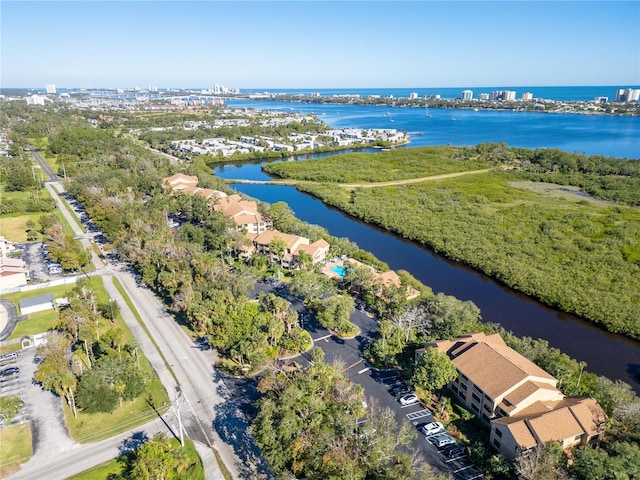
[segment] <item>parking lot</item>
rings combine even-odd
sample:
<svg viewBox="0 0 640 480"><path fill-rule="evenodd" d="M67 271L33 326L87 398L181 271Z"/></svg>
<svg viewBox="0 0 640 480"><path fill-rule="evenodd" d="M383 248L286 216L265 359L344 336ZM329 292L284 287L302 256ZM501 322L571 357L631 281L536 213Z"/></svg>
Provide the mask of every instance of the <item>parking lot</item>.
<svg viewBox="0 0 640 480"><path fill-rule="evenodd" d="M43 242L31 242L24 244L24 251L21 257L26 263L32 283L36 283L59 279L65 274L59 265L54 265L46 256L46 249Z"/></svg>
<svg viewBox="0 0 640 480"><path fill-rule="evenodd" d="M367 402L376 401L380 407L387 407L394 411L399 422L409 421L417 430L420 425L436 421L431 411L421 403L402 406L396 396L392 394L391 389L402 381L399 374L396 370L380 371L370 368L364 363L353 368L349 368L345 373L350 379L364 387ZM438 435L426 436L417 431L418 436L414 441L413 445L416 450L422 452L429 464L441 471L449 473L457 480L476 480L483 479L484 475L475 467L464 451L450 459L445 452L446 447L438 448L428 440Z"/></svg>
<svg viewBox="0 0 640 480"><path fill-rule="evenodd" d="M32 378L28 375L29 369L29 359L17 352L14 358L0 358L0 373L11 367L19 369L18 373L14 374L0 376L0 396L18 396L25 402L21 410L15 418L11 421L10 425L20 424L28 419L28 412L29 408L25 401L26 397L25 381L30 383ZM4 418L0 420L4 422Z"/></svg>
<svg viewBox="0 0 640 480"><path fill-rule="evenodd" d="M62 402L61 398L48 391L44 390L32 381L37 365L35 361L36 347L18 351L17 358L8 360L0 359L0 370L13 366L19 368L19 373L5 377L0 377L0 396L19 396L24 403L22 408L16 417L11 421L10 426L30 421L34 451L42 452L48 456L53 456L71 447L73 443L66 430Z"/></svg>
<svg viewBox="0 0 640 480"><path fill-rule="evenodd" d="M268 282L256 283L253 293L254 297L261 291L267 293L272 292L290 301L292 309L298 311L301 325L310 333L314 343L325 351L325 361L330 362L336 359L341 361L345 366L344 374L350 379L364 388L367 405L375 404L382 408L388 407L395 413L397 422L409 422L416 428L417 436L413 444L414 448L423 454L425 460L437 470L448 473L456 480L479 480L486 477L472 463L465 450L449 458L445 452L446 447L438 448L417 430L419 425L436 421L430 410L420 403L401 405L396 396L389 391L402 381L398 371L394 370L381 371L373 368L365 362L362 355L368 343L378 336L377 320L368 315L366 311L357 309L351 316L350 321L359 327L360 331L356 338L343 340L334 336L320 325L315 318L297 298L287 295L286 285L273 285ZM307 366L311 357L306 353L294 359L301 364ZM236 381L232 388L241 395L241 388ZM251 408L247 407L245 412L251 415Z"/></svg>

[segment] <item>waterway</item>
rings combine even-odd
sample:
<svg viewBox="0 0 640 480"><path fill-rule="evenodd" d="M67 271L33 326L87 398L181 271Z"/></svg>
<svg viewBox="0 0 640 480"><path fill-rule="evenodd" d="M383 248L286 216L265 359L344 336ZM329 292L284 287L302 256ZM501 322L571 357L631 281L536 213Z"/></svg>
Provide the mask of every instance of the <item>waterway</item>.
<svg viewBox="0 0 640 480"><path fill-rule="evenodd" d="M250 196L269 203L286 201L299 219L325 227L331 235L348 238L386 263L394 270L404 269L437 292L453 295L460 299L473 301L480 309L483 321L499 323L516 335L546 339L550 345L587 364L587 370L629 383L640 394L640 343L620 336L608 333L577 317L553 310L528 297L524 296L465 266L435 254L425 247L373 226L364 223L337 210L326 206L319 200L297 191L294 187L248 184L234 184L235 189ZM625 119L618 117L601 117L565 115L572 118L584 117L586 123L573 123L566 118L560 132L550 132L546 126L542 129L545 133L531 136L538 145L520 145L530 147L561 146L553 142L563 137L562 145L582 143L581 139L593 136L601 140L593 143L594 148L604 155L640 158L640 148L636 148L640 138L640 119ZM351 111L349 106L306 105L309 110L327 107L323 119L333 127L381 128L376 125L389 120L372 117L370 111L377 107L356 107ZM261 180L271 179L260 169L265 162L225 165L215 169L215 173L222 178ZM479 124L471 121L460 131L462 138L473 137L476 143L487 141L503 141L505 136L498 135L493 139L494 120L488 120L479 135L475 130ZM444 144L450 127L433 130L429 142L414 142L410 145ZM397 123L414 126L409 119L418 114L413 109L397 109ZM479 112L459 111L465 115L488 113L490 118L508 118L498 122L508 124L512 112ZM247 102L257 108L267 107L272 108L281 102ZM629 148L625 147L623 153L616 144L615 137L625 137ZM607 135L599 136L597 131L605 125L609 125ZM509 128L504 127L503 134L509 137ZM635 132L635 139L628 136L629 132ZM425 138L424 133L411 138ZM552 114L545 114L550 118L557 118ZM520 116L526 122L535 122ZM588 127L593 119L597 123Z"/></svg>
<svg viewBox="0 0 640 480"><path fill-rule="evenodd" d="M518 112L499 110L426 109L420 108L322 104L296 102L237 100L228 100L227 105L236 108L254 108L258 110L279 110L293 113L312 114L333 128L379 128L400 129L409 133L410 139L409 147L451 144L455 146L474 145L487 142L504 142L513 147L536 148L554 148L591 155L601 155L640 160L640 117L626 117L606 115Z"/></svg>

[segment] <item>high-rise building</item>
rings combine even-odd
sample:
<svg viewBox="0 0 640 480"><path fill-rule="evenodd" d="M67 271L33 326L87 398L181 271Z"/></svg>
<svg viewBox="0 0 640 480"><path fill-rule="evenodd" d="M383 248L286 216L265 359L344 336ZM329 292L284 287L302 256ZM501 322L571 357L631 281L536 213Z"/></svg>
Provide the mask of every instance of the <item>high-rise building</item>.
<svg viewBox="0 0 640 480"><path fill-rule="evenodd" d="M56 87L54 84L50 84L45 86L47 95L48 94L56 94Z"/></svg>
<svg viewBox="0 0 640 480"><path fill-rule="evenodd" d="M409 99L417 99L418 97L418 93L416 92L411 92L409 96Z"/></svg>
<svg viewBox="0 0 640 480"><path fill-rule="evenodd" d="M634 89L628 88L626 89L621 89L616 92L615 102L623 103L636 102L640 100L640 89Z"/></svg>
<svg viewBox="0 0 640 480"><path fill-rule="evenodd" d="M45 105L45 101L47 101L51 102L51 100L47 98L47 97L43 95L39 95L35 94L36 95L30 95L25 98L27 105L39 105L43 106Z"/></svg>
<svg viewBox="0 0 640 480"><path fill-rule="evenodd" d="M533 93L529 92L523 92L521 96L521 100L525 101L529 101L533 100Z"/></svg>
<svg viewBox="0 0 640 480"><path fill-rule="evenodd" d="M481 93L478 95L478 99L481 101L485 101L489 100L489 94L487 93Z"/></svg>
<svg viewBox="0 0 640 480"><path fill-rule="evenodd" d="M514 101L516 96L516 91L502 90L500 91L493 91L491 94L491 100Z"/></svg>
<svg viewBox="0 0 640 480"><path fill-rule="evenodd" d="M462 100L472 100L473 98L473 91L469 90L464 90L462 93Z"/></svg>

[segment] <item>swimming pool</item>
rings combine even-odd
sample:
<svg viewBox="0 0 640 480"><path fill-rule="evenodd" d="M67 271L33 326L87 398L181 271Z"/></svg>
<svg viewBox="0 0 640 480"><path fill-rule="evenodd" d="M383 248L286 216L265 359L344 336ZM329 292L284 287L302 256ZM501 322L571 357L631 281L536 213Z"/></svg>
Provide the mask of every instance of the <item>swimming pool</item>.
<svg viewBox="0 0 640 480"><path fill-rule="evenodd" d="M336 265L331 270L331 271L339 276L339 277L344 278L346 275L347 270L345 267Z"/></svg>

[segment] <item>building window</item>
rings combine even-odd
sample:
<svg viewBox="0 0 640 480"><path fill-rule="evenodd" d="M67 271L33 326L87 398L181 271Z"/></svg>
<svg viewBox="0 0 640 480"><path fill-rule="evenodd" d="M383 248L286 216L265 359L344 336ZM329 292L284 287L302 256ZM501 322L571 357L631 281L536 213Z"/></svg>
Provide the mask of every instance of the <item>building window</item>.
<svg viewBox="0 0 640 480"><path fill-rule="evenodd" d="M490 423L490 418L485 414L483 414L482 417L483 418L485 422Z"/></svg>
<svg viewBox="0 0 640 480"><path fill-rule="evenodd" d="M485 403L484 405L483 403L483 408L486 412L491 413L491 409L489 404Z"/></svg>
<svg viewBox="0 0 640 480"><path fill-rule="evenodd" d="M467 385L464 383L460 383L460 387L462 391L463 390L466 391L467 389Z"/></svg>
<svg viewBox="0 0 640 480"><path fill-rule="evenodd" d="M459 392L458 388L456 386L452 386L451 389L454 393L458 394Z"/></svg>
<svg viewBox="0 0 640 480"><path fill-rule="evenodd" d="M465 374L460 373L460 376L463 380L467 381L468 379L469 378L464 375Z"/></svg>
<svg viewBox="0 0 640 480"><path fill-rule="evenodd" d="M493 442L494 446L498 449L500 449L500 442L496 439L494 439Z"/></svg>
<svg viewBox="0 0 640 480"><path fill-rule="evenodd" d="M474 393L472 393L472 397L476 402L480 403L481 401L480 397Z"/></svg>
<svg viewBox="0 0 640 480"><path fill-rule="evenodd" d="M505 417L506 416L506 412L500 408L497 408L497 416L501 417Z"/></svg>
<svg viewBox="0 0 640 480"><path fill-rule="evenodd" d="M478 392L481 395L483 395L483 393L481 389L474 384L473 389L474 387L474 390Z"/></svg>
<svg viewBox="0 0 640 480"><path fill-rule="evenodd" d="M501 438L502 436L502 432L498 429L496 428L494 431L496 435L497 436Z"/></svg>
<svg viewBox="0 0 640 480"><path fill-rule="evenodd" d="M472 409L478 413L479 413L479 408L476 404L472 403L471 405Z"/></svg>

